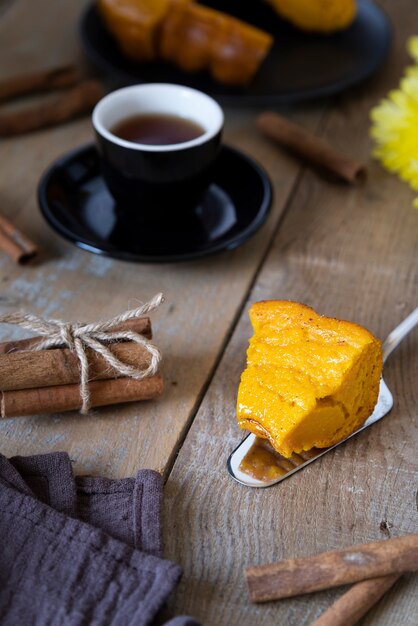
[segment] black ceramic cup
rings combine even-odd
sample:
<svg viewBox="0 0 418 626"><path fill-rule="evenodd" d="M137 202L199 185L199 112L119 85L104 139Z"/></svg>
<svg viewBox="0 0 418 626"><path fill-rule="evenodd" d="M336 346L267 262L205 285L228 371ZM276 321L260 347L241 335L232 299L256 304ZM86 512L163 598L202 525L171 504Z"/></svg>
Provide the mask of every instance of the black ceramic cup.
<svg viewBox="0 0 418 626"><path fill-rule="evenodd" d="M92 119L101 157L103 177L120 210L135 211L140 219L152 220L164 218L178 219L193 210L210 182L211 168L219 151L224 120L223 111L213 99L204 93L181 85L156 83L130 86L113 92L104 97L94 108ZM120 138L112 132L120 123L141 114L171 115L189 120L202 127L202 134L194 139L180 143L157 145L142 144Z"/></svg>

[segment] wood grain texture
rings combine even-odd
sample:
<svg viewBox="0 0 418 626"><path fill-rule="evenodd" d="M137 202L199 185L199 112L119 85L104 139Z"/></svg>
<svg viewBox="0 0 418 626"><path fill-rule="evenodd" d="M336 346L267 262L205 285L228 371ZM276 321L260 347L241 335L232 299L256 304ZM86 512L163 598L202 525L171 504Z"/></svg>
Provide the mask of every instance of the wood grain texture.
<svg viewBox="0 0 418 626"><path fill-rule="evenodd" d="M235 420L236 393L251 330L246 311L254 300L284 298L305 302L324 314L358 321L383 338L417 305L418 212L412 208L413 192L370 160L369 109L396 83L407 60L405 41L418 20L418 6L411 0L383 3L395 23L395 40L390 59L384 69L364 86L338 98L322 126L323 135L338 148L367 163L369 171L368 184L358 189L347 189L331 184L306 170L267 259L257 279L243 313L177 459L167 484L165 507L167 556L182 563L186 571L181 587L171 606L174 611L193 614L208 626L278 626L308 626L340 595L338 589L259 606L250 605L243 577L243 567L287 558L308 556L323 551L380 539L387 535L400 536L418 531L417 491L418 481L417 439L418 369L418 332L414 332L392 356L385 369L385 378L396 399L392 412L380 422L279 485L267 490L252 490L236 484L226 472L226 459L242 437ZM363 626L414 626L418 621L418 576L404 577L363 620Z"/></svg>
<svg viewBox="0 0 418 626"><path fill-rule="evenodd" d="M8 420L0 423L1 452L7 455L36 453L65 448L76 462L76 471L113 476L131 475L141 466L163 471L169 467L198 404L275 230L279 219L301 170L292 159L261 140L254 126L252 112L227 110L226 140L251 154L269 169L276 191L276 198L269 221L254 238L239 250L203 260L188 263L159 265L131 264L95 256L76 249L55 235L40 216L36 199L37 182L42 173L55 158L93 139L90 120L86 119L0 143L0 209L36 241L45 252L35 267L16 269L6 257L0 256L0 313L21 309L70 321L90 321L115 315L161 291L166 295L166 304L153 314L154 340L164 354L162 373L166 382L166 391L157 402L93 411L88 417L72 414ZM0 19L0 51L3 61L0 79L16 73L73 62L79 45L76 34L76 23L84 3L49 0L18 0ZM294 118L314 129L324 110L321 105L297 110ZM0 328L0 340L17 338L8 326Z"/></svg>

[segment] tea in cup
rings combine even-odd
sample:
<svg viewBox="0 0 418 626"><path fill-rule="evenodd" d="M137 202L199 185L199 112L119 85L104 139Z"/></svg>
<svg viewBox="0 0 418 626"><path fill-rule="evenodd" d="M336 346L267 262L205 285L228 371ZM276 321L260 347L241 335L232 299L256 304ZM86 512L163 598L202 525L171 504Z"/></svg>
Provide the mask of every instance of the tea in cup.
<svg viewBox="0 0 418 626"><path fill-rule="evenodd" d="M211 97L199 91L181 85L156 83L130 86L110 93L97 104L93 112L93 124L101 157L103 177L120 210L137 211L138 215L146 219L166 216L181 215L195 207L210 182L212 166L219 152L224 121L223 110Z"/></svg>

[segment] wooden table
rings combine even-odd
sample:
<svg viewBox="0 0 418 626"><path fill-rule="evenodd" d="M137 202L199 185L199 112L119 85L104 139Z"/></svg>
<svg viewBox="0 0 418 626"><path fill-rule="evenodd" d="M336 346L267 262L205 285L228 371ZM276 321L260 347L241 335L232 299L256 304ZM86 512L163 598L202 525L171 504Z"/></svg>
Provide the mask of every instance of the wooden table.
<svg viewBox="0 0 418 626"><path fill-rule="evenodd" d="M169 607L175 612L192 614L206 626L266 626L271 625L308 626L340 594L340 589L256 607L248 602L242 567L417 531L418 332L410 336L386 366L386 379L396 398L391 415L277 487L267 490L251 490L240 486L228 476L225 465L229 453L242 436L235 422L235 399L250 330L247 312L251 302L276 297L303 301L325 314L350 319L365 325L382 338L417 305L418 212L412 208L413 192L370 159L369 110L396 83L406 62L405 39L418 25L418 6L415 0L382 1L394 24L394 40L388 63L365 84L329 101L288 108L283 112L318 132L340 149L369 163L369 180L363 188L353 189L327 181L262 139L254 128L254 110L226 110L226 141L255 156L269 172L275 188L275 201L268 222L254 238L238 250L191 263L153 266L120 262L88 254L64 242L46 226L37 208L36 189L41 172L59 155L93 138L89 119L0 143L0 207L46 251L39 265L22 269L0 256L0 312L22 309L69 320L90 320L114 315L162 290L167 302L154 316L155 339L163 351L166 391L161 401L94 411L88 418L75 414L6 420L0 424L1 452L8 455L67 450L75 461L75 471L117 477L133 474L138 468L149 467L161 471L166 479L164 514L166 556L184 566L184 578ZM72 59L81 54L74 29L83 1L17 0L0 4L0 46L3 76ZM406 576L361 623L383 626L415 626L418 622L418 576ZM10 328L1 328L2 338L10 335Z"/></svg>

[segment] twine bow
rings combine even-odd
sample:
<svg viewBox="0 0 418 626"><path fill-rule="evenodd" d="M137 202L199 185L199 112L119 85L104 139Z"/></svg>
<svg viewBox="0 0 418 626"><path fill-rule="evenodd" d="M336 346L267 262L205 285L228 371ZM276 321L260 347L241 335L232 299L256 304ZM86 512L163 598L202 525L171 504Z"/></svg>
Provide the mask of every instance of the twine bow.
<svg viewBox="0 0 418 626"><path fill-rule="evenodd" d="M65 346L76 353L80 363L80 394L82 402L81 413L86 414L90 408L89 375L89 366L86 351L86 347L101 355L108 364L121 375L137 379L143 379L156 373L161 360L161 353L150 341L135 331L129 330L113 330L118 326L127 321L139 318L158 307L163 300L163 294L159 293L148 302L137 308L129 310L111 319L84 325L67 323L57 319L45 319L34 314L14 313L0 316L0 323L7 323L16 325L33 331L46 338L28 349L33 350L41 350ZM104 343L127 339L143 346L149 353L151 357L151 362L148 368L141 370L119 360Z"/></svg>

